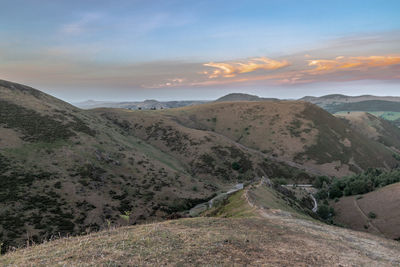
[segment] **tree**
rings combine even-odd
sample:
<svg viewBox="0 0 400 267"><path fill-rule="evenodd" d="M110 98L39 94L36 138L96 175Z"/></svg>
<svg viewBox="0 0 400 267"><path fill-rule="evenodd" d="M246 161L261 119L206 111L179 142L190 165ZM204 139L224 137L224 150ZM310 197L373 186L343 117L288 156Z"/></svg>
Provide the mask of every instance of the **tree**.
<svg viewBox="0 0 400 267"><path fill-rule="evenodd" d="M333 184L330 189L329 192L329 196L331 199L338 198L342 197L343 195L343 193L339 186L339 184Z"/></svg>
<svg viewBox="0 0 400 267"><path fill-rule="evenodd" d="M320 217L325 220L329 218L331 216L331 212L329 206L325 205L320 205L318 208L317 213L319 216Z"/></svg>

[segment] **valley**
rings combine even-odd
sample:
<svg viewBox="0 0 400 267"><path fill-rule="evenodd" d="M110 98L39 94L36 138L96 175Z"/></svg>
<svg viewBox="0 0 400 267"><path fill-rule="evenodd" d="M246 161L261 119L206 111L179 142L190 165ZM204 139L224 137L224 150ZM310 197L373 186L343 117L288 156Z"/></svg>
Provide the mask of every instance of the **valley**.
<svg viewBox="0 0 400 267"><path fill-rule="evenodd" d="M147 262L158 263L159 253L132 236L139 233L147 242L160 242L168 255L164 260L180 262L175 251L169 250L168 246L177 246L178 251L200 265L205 258L205 246L187 250L199 235L215 235L215 239L204 240L207 247L212 246L216 264L254 264L265 259L262 253L269 250L272 254L271 263L284 261L293 252L299 261L313 264L345 257L339 252L351 247L354 256L367 249L368 258L344 258L355 264L373 261L385 264L398 262L395 251L399 248L395 240L400 230L394 227L391 232L373 231L377 229L389 228L398 221L396 216L384 217L397 204L396 200L379 197L382 189L368 193L356 202L354 197L343 197L328 203L313 193L295 189L297 184L313 184L321 177L340 178L363 173L372 168L389 172L400 165L400 129L384 120L367 113L356 113L333 115L313 104L301 101L279 101L275 99L251 101L220 101L176 108L153 110L135 110L115 108L101 108L82 110L30 87L5 81L0 81L0 241L2 253L24 246L28 248L8 253L0 258L1 263L23 265L30 261L45 266L49 247L55 245L58 251L70 249L71 260L55 254L48 259L84 265L117 263L125 257L118 258L115 253L130 253L126 250L139 246L146 249L130 259L132 264ZM369 213L370 202L388 206L388 211L376 212L377 219L370 223L353 208ZM75 242L85 243L85 249L93 251L94 255L105 253L102 260L78 253ZM386 237L384 239L328 225L336 224ZM308 244L296 252L289 250L286 243ZM353 236L352 241L343 246L332 244L333 240L348 240L347 235ZM239 258L223 258L230 249L235 250ZM365 242L379 245L379 255L372 251L372 246L364 246ZM130 245L111 252L110 248L116 249L122 241ZM96 243L106 246L99 253ZM287 265L298 262L287 259ZM319 250L319 257L310 250ZM211 200L214 205L204 205ZM270 246L272 241L279 245ZM324 243L317 242L323 237Z"/></svg>

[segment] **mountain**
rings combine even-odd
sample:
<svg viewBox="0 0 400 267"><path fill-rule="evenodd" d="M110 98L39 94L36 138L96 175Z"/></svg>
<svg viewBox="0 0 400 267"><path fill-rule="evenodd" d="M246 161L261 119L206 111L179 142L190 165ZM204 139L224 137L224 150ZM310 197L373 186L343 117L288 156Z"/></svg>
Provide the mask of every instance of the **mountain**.
<svg viewBox="0 0 400 267"><path fill-rule="evenodd" d="M226 95L215 100L215 102L225 102L244 101L268 101L277 100L279 99L271 98L262 98L255 95L246 94L242 93L233 93Z"/></svg>
<svg viewBox="0 0 400 267"><path fill-rule="evenodd" d="M83 109L90 109L103 107L112 108L123 108L135 110L140 109L146 110L151 109L159 109L174 108L186 106L202 104L210 101L202 101L198 100L190 101L192 100L184 101L168 101L146 100L142 102L117 102L97 101L89 100L84 102L74 103L75 107L76 106Z"/></svg>
<svg viewBox="0 0 400 267"><path fill-rule="evenodd" d="M74 105L78 107L83 109L106 108L122 108L134 110L143 109L143 110L156 109L162 109L175 108L203 104L207 103L212 101L193 100L181 101L167 101L147 100L140 102L117 102L97 101L89 100L82 102L74 103ZM245 101L264 101L279 100L274 98L263 98L253 95L246 94L240 93L232 93L215 100L215 102Z"/></svg>
<svg viewBox="0 0 400 267"><path fill-rule="evenodd" d="M317 105L332 113L341 113L339 114L350 112L368 112L376 116L380 117L384 119L392 122L396 126L400 127L400 97L390 97L392 96L383 97L367 95L359 96L331 95L319 97L305 97L300 100L304 101L309 102Z"/></svg>
<svg viewBox="0 0 400 267"><path fill-rule="evenodd" d="M400 103L400 97L386 96L360 95L362 96L350 96L338 94L330 94L332 95L327 95L319 97L307 96L300 99L298 100L303 101L304 101L312 103L324 108L333 105L345 104L361 102L366 101L384 101Z"/></svg>

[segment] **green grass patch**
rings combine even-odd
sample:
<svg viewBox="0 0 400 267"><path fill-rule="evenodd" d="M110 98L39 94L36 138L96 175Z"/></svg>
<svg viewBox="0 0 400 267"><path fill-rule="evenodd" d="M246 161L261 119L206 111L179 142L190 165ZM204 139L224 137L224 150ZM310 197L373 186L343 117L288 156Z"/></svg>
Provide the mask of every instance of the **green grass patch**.
<svg viewBox="0 0 400 267"><path fill-rule="evenodd" d="M244 218L256 216L252 209L248 204L245 199L243 195L245 190L241 190L235 193L234 193L225 200L218 206L211 209L206 212L205 216L218 217L222 217L229 218L227 217L238 218Z"/></svg>
<svg viewBox="0 0 400 267"><path fill-rule="evenodd" d="M178 172L186 173L182 165L174 158L168 154L160 150L140 139L132 136L127 137L124 141L151 158L153 158L161 162L169 167L174 170Z"/></svg>

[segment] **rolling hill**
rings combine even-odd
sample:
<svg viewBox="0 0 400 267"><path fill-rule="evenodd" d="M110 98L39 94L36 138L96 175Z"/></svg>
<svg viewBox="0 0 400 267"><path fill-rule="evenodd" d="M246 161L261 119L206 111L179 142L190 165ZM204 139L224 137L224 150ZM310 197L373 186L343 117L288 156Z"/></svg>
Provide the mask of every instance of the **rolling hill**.
<svg viewBox="0 0 400 267"><path fill-rule="evenodd" d="M154 109L159 109L174 108L186 106L202 104L210 101L202 101L196 100L190 101L167 101L147 100L140 102L117 102L97 101L89 100L82 102L74 103L74 105L80 108L85 109L102 108L100 107L113 108L123 108L136 110L139 109L147 110Z"/></svg>
<svg viewBox="0 0 400 267"><path fill-rule="evenodd" d="M280 99L272 98L265 98L259 97L255 95L246 94L242 93L233 93L226 95L215 100L215 102L225 102L244 101L277 101Z"/></svg>
<svg viewBox="0 0 400 267"><path fill-rule="evenodd" d="M26 239L39 242L55 235L78 234L100 229L108 225L134 224L149 220L159 220L175 216L199 203L208 200L220 191L239 181L251 180L260 174L307 179L311 176L296 168L283 163L266 159L227 138L208 131L193 130L176 124L155 124L159 118L156 112L143 112L154 117L153 123L140 113L129 118L129 122L122 117L112 118L119 110L85 111L29 87L1 80L0 87L0 184L0 238L3 248L24 244Z"/></svg>
<svg viewBox="0 0 400 267"><path fill-rule="evenodd" d="M393 122L396 126L400 127L400 97L393 97L389 96L383 97L367 95L359 96L331 95L319 97L305 97L300 100L312 103L317 105L332 113L343 114L350 112L367 112L384 119Z"/></svg>
<svg viewBox="0 0 400 267"><path fill-rule="evenodd" d="M339 201L333 204L336 212L335 221L355 230L368 232L383 236L390 239L400 240L400 228L399 226L400 214L397 208L400 202L400 183L396 183L362 195L344 197L339 199Z"/></svg>
<svg viewBox="0 0 400 267"><path fill-rule="evenodd" d="M311 183L316 175L330 175L341 176L374 167L387 168L395 167L399 162L393 154L398 145L396 129L390 128L389 143L364 134L347 120L335 117L314 105L300 101L218 102L172 109L134 111L126 109L105 108L82 110L30 87L0 80L0 238L3 250L31 242L39 243L54 236L77 235L115 226L163 220L187 216L187 211L197 204L208 200L239 182L249 183L263 176L273 179L282 178L294 183ZM381 138L385 139L387 125L382 124Z"/></svg>
<svg viewBox="0 0 400 267"><path fill-rule="evenodd" d="M360 95L362 96L350 96L338 94L330 94L332 95L327 95L319 97L307 96L300 99L298 100L309 102L325 108L325 107L329 106L354 103L369 101L382 101L399 103L400 101L400 97L386 96Z"/></svg>
<svg viewBox="0 0 400 267"><path fill-rule="evenodd" d="M78 107L83 109L106 108L122 108L134 110L141 110L162 109L175 108L196 105L208 103L213 101L198 100L176 101L164 101L150 100L131 102L128 101L124 102L119 102L97 101L89 100L87 101L74 103L74 105ZM240 93L232 93L219 98L215 102L247 101L270 101L274 100L276 101L279 99L271 98L262 98L255 95L246 94Z"/></svg>
<svg viewBox="0 0 400 267"><path fill-rule="evenodd" d="M366 112L352 112L348 113L344 113L336 114L336 117L344 119L349 122L351 126L355 131L359 132L370 139L374 140L392 149L397 154L400 150L399 142L400 138L400 132L398 128L394 124L390 123L386 120Z"/></svg>
<svg viewBox="0 0 400 267"><path fill-rule="evenodd" d="M230 139L243 146L260 152L267 157L290 164L294 163L309 172L316 174L337 175L344 175L371 167L394 167L399 163L393 157L393 152L390 147L365 136L352 127L346 120L339 119L314 105L298 101L264 101L262 102L231 102L213 103L164 111L156 113L158 118L163 117L164 122L169 120L189 128L211 132ZM141 112L139 116L147 116L151 113ZM133 113L120 111L128 117ZM399 136L400 130L390 128ZM398 147L400 140L395 140ZM153 121L146 118L146 121Z"/></svg>

